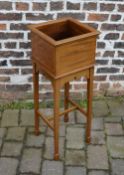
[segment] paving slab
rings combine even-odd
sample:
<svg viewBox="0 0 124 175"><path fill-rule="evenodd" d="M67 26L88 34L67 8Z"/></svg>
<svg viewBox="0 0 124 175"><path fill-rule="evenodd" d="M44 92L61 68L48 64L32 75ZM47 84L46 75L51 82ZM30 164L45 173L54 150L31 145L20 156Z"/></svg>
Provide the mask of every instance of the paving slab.
<svg viewBox="0 0 124 175"><path fill-rule="evenodd" d="M85 147L84 138L84 132L85 134L84 128L83 128L76 126L77 127L73 126L75 127L67 127L66 142L67 140L66 146L67 148L76 149L83 149Z"/></svg>
<svg viewBox="0 0 124 175"><path fill-rule="evenodd" d="M2 117L2 112L0 112L0 120Z"/></svg>
<svg viewBox="0 0 124 175"><path fill-rule="evenodd" d="M22 144L23 143L9 142L4 142L4 143L1 154L3 156L9 156L16 157L20 155L21 154Z"/></svg>
<svg viewBox="0 0 124 175"><path fill-rule="evenodd" d="M124 133L122 126L120 123L106 123L105 126L105 130L107 135L115 135L115 136L119 135L123 135Z"/></svg>
<svg viewBox="0 0 124 175"><path fill-rule="evenodd" d="M21 110L21 117L20 122L20 126L34 126L34 110L28 110L25 109Z"/></svg>
<svg viewBox="0 0 124 175"><path fill-rule="evenodd" d="M107 102L112 116L122 116L123 114L124 106L124 102L120 102L117 100L115 100L111 99L113 100L108 100Z"/></svg>
<svg viewBox="0 0 124 175"><path fill-rule="evenodd" d="M93 116L96 117L104 117L108 116L109 112L109 110L107 104L105 100L95 100L97 101L93 101Z"/></svg>
<svg viewBox="0 0 124 175"><path fill-rule="evenodd" d="M89 145L88 148L87 152L88 158L88 169L109 169L108 160L107 150L105 146L106 145L96 146Z"/></svg>
<svg viewBox="0 0 124 175"><path fill-rule="evenodd" d="M112 160L111 161L112 175L124 175L124 159L114 159Z"/></svg>
<svg viewBox="0 0 124 175"><path fill-rule="evenodd" d="M112 117L110 114L108 117L104 118L104 121L107 123L121 123L122 119L122 117L120 116L116 116Z"/></svg>
<svg viewBox="0 0 124 175"><path fill-rule="evenodd" d="M0 139L0 150L3 142L3 141L4 140Z"/></svg>
<svg viewBox="0 0 124 175"><path fill-rule="evenodd" d="M105 133L102 131L91 131L91 144L99 145L100 144L105 144Z"/></svg>
<svg viewBox="0 0 124 175"><path fill-rule="evenodd" d="M48 116L53 116L53 109L49 108L41 108L39 111L45 116L47 117ZM47 126L45 122L40 118L39 123L40 121L40 126Z"/></svg>
<svg viewBox="0 0 124 175"><path fill-rule="evenodd" d="M0 138L1 140L4 136L6 131L6 128L0 128Z"/></svg>
<svg viewBox="0 0 124 175"><path fill-rule="evenodd" d="M86 118L80 111L76 111L76 119L78 124L86 124Z"/></svg>
<svg viewBox="0 0 124 175"><path fill-rule="evenodd" d="M8 128L8 130L7 135L5 139L8 140L22 141L23 141L25 133L25 128L23 127L10 127L12 128Z"/></svg>
<svg viewBox="0 0 124 175"><path fill-rule="evenodd" d="M92 121L92 130L104 130L104 122L103 118L93 118Z"/></svg>
<svg viewBox="0 0 124 175"><path fill-rule="evenodd" d="M64 171L63 173L63 163L60 161L53 161L45 160L43 163L42 167L42 171L41 175L63 175Z"/></svg>
<svg viewBox="0 0 124 175"><path fill-rule="evenodd" d="M86 162L86 158L84 150L67 150L66 153L65 161L66 165L75 165L82 166L80 165L85 166Z"/></svg>
<svg viewBox="0 0 124 175"><path fill-rule="evenodd" d="M115 136L117 137L113 136L108 136L107 141L108 149L110 153L111 157L116 158L124 158L124 137L123 136L121 137L117 136L119 137Z"/></svg>
<svg viewBox="0 0 124 175"><path fill-rule="evenodd" d="M37 136L33 134L28 134L26 142L26 146L33 147L39 147L39 148L43 147L44 141L45 138L43 134L41 134Z"/></svg>
<svg viewBox="0 0 124 175"><path fill-rule="evenodd" d="M0 175L16 175L16 172L18 164L18 160L13 158L7 158L1 157L0 160Z"/></svg>
<svg viewBox="0 0 124 175"><path fill-rule="evenodd" d="M35 136L35 130L34 126L32 127L33 126L29 126L28 129L28 133L34 134ZM44 134L46 130L46 126L39 126L39 128L40 134Z"/></svg>
<svg viewBox="0 0 124 175"><path fill-rule="evenodd" d="M2 128L3 127L18 126L19 111L17 110L5 110L3 113L1 124Z"/></svg>
<svg viewBox="0 0 124 175"><path fill-rule="evenodd" d="M109 172L107 172L99 170L95 171L97 170L93 170L91 171L90 172L89 170L88 175L110 175Z"/></svg>
<svg viewBox="0 0 124 175"><path fill-rule="evenodd" d="M65 175L86 175L86 168L82 167L74 167L68 166L70 167L66 167L66 171Z"/></svg>
<svg viewBox="0 0 124 175"><path fill-rule="evenodd" d="M41 151L40 149L30 148L25 148L23 153L22 158L20 165L20 169L19 169L21 173L40 173L41 157L42 153L41 155Z"/></svg>
<svg viewBox="0 0 124 175"><path fill-rule="evenodd" d="M75 111L73 112L69 112L69 118L68 122L64 122L64 117L63 115L60 119L60 123L67 125L74 124L75 124Z"/></svg>
<svg viewBox="0 0 124 175"><path fill-rule="evenodd" d="M29 173L21 173L18 175L29 175ZM30 175L36 175L38 174L30 173Z"/></svg>

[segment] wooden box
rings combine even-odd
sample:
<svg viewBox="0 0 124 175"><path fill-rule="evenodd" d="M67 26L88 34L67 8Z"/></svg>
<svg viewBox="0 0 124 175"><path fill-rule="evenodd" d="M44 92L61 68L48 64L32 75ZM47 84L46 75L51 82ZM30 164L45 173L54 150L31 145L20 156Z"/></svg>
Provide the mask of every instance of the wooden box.
<svg viewBox="0 0 124 175"><path fill-rule="evenodd" d="M65 19L60 19L38 24L29 25L29 29L31 30L32 52L32 57L33 61L37 64L40 69L44 71L49 75L54 78L58 78L74 72L79 71L92 65L95 63L95 57L96 41L97 35L100 33L91 27L83 24L74 19L70 18L63 18Z"/></svg>

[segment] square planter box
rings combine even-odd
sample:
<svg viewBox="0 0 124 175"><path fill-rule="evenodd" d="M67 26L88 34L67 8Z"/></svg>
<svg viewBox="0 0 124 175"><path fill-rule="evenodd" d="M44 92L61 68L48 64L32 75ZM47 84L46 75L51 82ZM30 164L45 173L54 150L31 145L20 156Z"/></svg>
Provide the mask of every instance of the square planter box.
<svg viewBox="0 0 124 175"><path fill-rule="evenodd" d="M95 62L96 39L99 32L93 28L87 25L85 25L72 18L63 18L65 19L60 19L47 22L39 24L30 25L28 26L31 31L32 49L32 57L33 61L37 64L39 68L45 72L50 76L54 78L59 78L72 73L77 72L85 68L87 68L94 64Z"/></svg>

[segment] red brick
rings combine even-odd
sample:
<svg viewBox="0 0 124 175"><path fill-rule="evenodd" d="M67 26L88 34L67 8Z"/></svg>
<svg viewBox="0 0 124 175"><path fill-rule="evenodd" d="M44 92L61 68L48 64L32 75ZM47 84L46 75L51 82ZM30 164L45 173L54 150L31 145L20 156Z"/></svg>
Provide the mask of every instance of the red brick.
<svg viewBox="0 0 124 175"><path fill-rule="evenodd" d="M118 81L117 83L113 83L113 88L116 88L117 89L121 87L121 85Z"/></svg>
<svg viewBox="0 0 124 175"><path fill-rule="evenodd" d="M21 69L21 74L25 74L23 75L28 74L32 74L33 70L32 72L32 68L25 68Z"/></svg>
<svg viewBox="0 0 124 175"><path fill-rule="evenodd" d="M96 57L100 57L101 56L101 52L100 51L98 52L97 50L96 55Z"/></svg>
<svg viewBox="0 0 124 175"><path fill-rule="evenodd" d="M123 24L118 24L116 30L120 31L124 31L124 24L122 23Z"/></svg>
<svg viewBox="0 0 124 175"><path fill-rule="evenodd" d="M5 82L4 84L0 84L0 91L3 91L7 90L6 89L6 87ZM0 94L1 97L2 92Z"/></svg>
<svg viewBox="0 0 124 175"><path fill-rule="evenodd" d="M124 81L124 74L119 74L121 75L111 75L109 78L109 80L114 81Z"/></svg>
<svg viewBox="0 0 124 175"><path fill-rule="evenodd" d="M114 44L114 48L119 48L124 49L124 42L115 42Z"/></svg>
<svg viewBox="0 0 124 175"><path fill-rule="evenodd" d="M96 29L98 28L98 24L93 22L88 23L90 22L86 23L83 24L86 24Z"/></svg>
<svg viewBox="0 0 124 175"><path fill-rule="evenodd" d="M10 60L10 63L14 66L28 66L32 65L31 60L26 59L28 60L24 59L20 59L18 60Z"/></svg>
<svg viewBox="0 0 124 175"><path fill-rule="evenodd" d="M23 11L24 11L28 10L29 6L28 3L18 2L16 4L16 10Z"/></svg>
<svg viewBox="0 0 124 175"><path fill-rule="evenodd" d="M109 20L113 21L117 21L121 20L121 15L116 14L112 14L111 17L111 19Z"/></svg>
<svg viewBox="0 0 124 175"><path fill-rule="evenodd" d="M0 51L0 57L8 58L9 57L23 57L24 55L24 53L23 52L11 51Z"/></svg>
<svg viewBox="0 0 124 175"><path fill-rule="evenodd" d="M6 30L6 24L0 24L0 30Z"/></svg>
<svg viewBox="0 0 124 175"><path fill-rule="evenodd" d="M67 9L72 10L79 10L80 8L80 3L77 3L67 2Z"/></svg>
<svg viewBox="0 0 124 175"><path fill-rule="evenodd" d="M108 18L108 14L95 14L91 13L93 14L89 14L88 19L90 21L106 21Z"/></svg>
<svg viewBox="0 0 124 175"><path fill-rule="evenodd" d="M6 77L2 76L4 77L0 77L0 82L9 82L10 81L10 77Z"/></svg>
<svg viewBox="0 0 124 175"><path fill-rule="evenodd" d="M103 90L107 90L109 88L110 84L108 83L100 83L100 85L99 89L105 91Z"/></svg>
<svg viewBox="0 0 124 175"><path fill-rule="evenodd" d="M6 1L0 1L0 10L12 10L12 2Z"/></svg>
<svg viewBox="0 0 124 175"><path fill-rule="evenodd" d="M22 48L26 49L31 48L31 42L20 42L19 47Z"/></svg>
<svg viewBox="0 0 124 175"><path fill-rule="evenodd" d="M12 23L10 25L10 30L27 30L27 24L20 23L16 24Z"/></svg>
<svg viewBox="0 0 124 175"><path fill-rule="evenodd" d="M7 21L12 21L10 20L15 21L13 20L17 21L22 19L22 14L16 13L2 13L4 14L0 13L0 21L6 20Z"/></svg>
<svg viewBox="0 0 124 175"><path fill-rule="evenodd" d="M62 10L63 8L63 2L61 1L52 1L54 2L50 2L50 10Z"/></svg>
<svg viewBox="0 0 124 175"><path fill-rule="evenodd" d="M36 2L33 2L33 10L36 11L41 10L39 11L44 11L46 8L47 7L47 3L45 2L40 3Z"/></svg>
<svg viewBox="0 0 124 175"><path fill-rule="evenodd" d="M107 40L117 40L119 37L119 33L109 33L105 35L104 39Z"/></svg>
<svg viewBox="0 0 124 175"><path fill-rule="evenodd" d="M0 67L3 66L7 66L7 60L4 60L0 61Z"/></svg>
<svg viewBox="0 0 124 175"><path fill-rule="evenodd" d="M0 74L9 74L7 75L12 74L18 74L19 72L19 70L17 69L13 69L7 68L9 69L0 69Z"/></svg>
<svg viewBox="0 0 124 175"><path fill-rule="evenodd" d="M31 76L29 77L28 78L28 82L33 82L33 77Z"/></svg>
<svg viewBox="0 0 124 175"><path fill-rule="evenodd" d="M118 51L118 57L123 57L124 59L124 51Z"/></svg>
<svg viewBox="0 0 124 175"><path fill-rule="evenodd" d="M94 75L94 80L97 81L105 81L107 76L106 75L100 76L96 75L95 77Z"/></svg>
<svg viewBox="0 0 124 175"><path fill-rule="evenodd" d="M21 85L17 84L11 85L12 84L7 84L6 86L6 90L9 91L13 92L16 91L16 92L20 91L24 91L31 90L31 85L29 84L19 84Z"/></svg>
<svg viewBox="0 0 124 175"><path fill-rule="evenodd" d="M30 21L34 20L32 21L43 20L49 20L53 19L53 14L46 14L46 15L42 13L42 14L37 13L39 14L27 13L26 14L26 19L28 20L32 20Z"/></svg>
<svg viewBox="0 0 124 175"><path fill-rule="evenodd" d="M86 10L96 10L97 8L97 3L93 2L87 2L89 3L84 3L83 9Z"/></svg>
<svg viewBox="0 0 124 175"><path fill-rule="evenodd" d="M118 73L120 69L115 67L99 67L101 68L97 68L97 73L103 73L107 74L108 72L108 74L111 73Z"/></svg>
<svg viewBox="0 0 124 175"><path fill-rule="evenodd" d="M42 92L43 88L45 91L47 89L49 91L53 90L52 86L50 85L52 84L41 84L39 87Z"/></svg>
<svg viewBox="0 0 124 175"><path fill-rule="evenodd" d="M105 3L101 3L100 6L100 11L110 11L110 12L114 10L115 6L115 4L106 3L105 5Z"/></svg>
<svg viewBox="0 0 124 175"><path fill-rule="evenodd" d="M118 4L118 11L120 12L124 12L124 5L122 4Z"/></svg>
<svg viewBox="0 0 124 175"><path fill-rule="evenodd" d="M124 32L121 39L122 40L124 40Z"/></svg>
<svg viewBox="0 0 124 175"><path fill-rule="evenodd" d="M105 51L103 55L103 57L114 57L115 51Z"/></svg>
<svg viewBox="0 0 124 175"><path fill-rule="evenodd" d="M4 32L0 32L0 39L6 40L7 39L17 39L15 40L19 39L23 39L24 34L19 32L17 33L12 33Z"/></svg>
<svg viewBox="0 0 124 175"><path fill-rule="evenodd" d="M105 23L101 25L101 30L108 30L108 31L112 30L112 31L117 29L117 24L113 24Z"/></svg>
<svg viewBox="0 0 124 175"><path fill-rule="evenodd" d="M124 60L118 59L114 59L113 61L112 59L112 64L115 65L124 65Z"/></svg>
<svg viewBox="0 0 124 175"><path fill-rule="evenodd" d="M96 65L107 65L108 64L108 60L100 59L96 59Z"/></svg>
<svg viewBox="0 0 124 175"><path fill-rule="evenodd" d="M82 13L73 13L69 12L71 13L58 13L58 17L57 15L58 18L66 17L70 17L80 20L84 20L85 18L85 13L80 12Z"/></svg>
<svg viewBox="0 0 124 175"><path fill-rule="evenodd" d="M8 49L12 48L16 48L16 44L18 43L15 42L9 42L5 43L5 48L10 48Z"/></svg>
<svg viewBox="0 0 124 175"><path fill-rule="evenodd" d="M103 42L97 42L97 48L105 48L105 43Z"/></svg>

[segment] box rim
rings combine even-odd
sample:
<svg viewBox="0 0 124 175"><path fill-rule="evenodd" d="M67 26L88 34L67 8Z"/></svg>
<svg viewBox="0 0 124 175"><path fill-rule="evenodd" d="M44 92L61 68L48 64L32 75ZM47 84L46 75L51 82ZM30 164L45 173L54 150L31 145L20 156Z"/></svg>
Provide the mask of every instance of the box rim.
<svg viewBox="0 0 124 175"><path fill-rule="evenodd" d="M43 39L54 46L58 46L64 44L74 41L81 39L85 39L89 37L96 36L100 34L100 32L92 27L88 25L82 23L75 19L70 17L65 17L67 18L61 18L56 20L52 20L50 21L37 24L31 24L27 26L29 30L30 29L33 32L38 34ZM43 32L38 30L38 27L41 27L47 25L54 24L58 22L66 21L69 20L73 22L82 27L83 27L88 30L92 32L90 32L85 34L81 34L77 36L75 36L68 38L63 39L58 41L54 40L54 39Z"/></svg>

